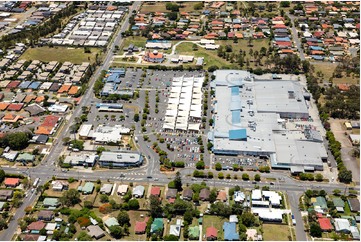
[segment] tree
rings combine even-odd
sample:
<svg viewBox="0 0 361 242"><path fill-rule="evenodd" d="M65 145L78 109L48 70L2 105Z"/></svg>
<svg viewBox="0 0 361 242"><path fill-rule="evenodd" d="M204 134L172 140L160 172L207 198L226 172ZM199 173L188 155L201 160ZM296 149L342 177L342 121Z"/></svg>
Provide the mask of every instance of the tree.
<svg viewBox="0 0 361 242"><path fill-rule="evenodd" d="M28 146L30 138L30 134L29 133L21 132L17 132L15 133L10 133L5 136L5 144L9 146L12 150L20 150L24 149Z"/></svg>
<svg viewBox="0 0 361 242"><path fill-rule="evenodd" d="M174 180L174 182L175 188L179 191L183 190L182 189L182 181L180 172L178 172L177 171L176 176Z"/></svg>
<svg viewBox="0 0 361 242"><path fill-rule="evenodd" d="M261 180L261 176L258 174L257 173L254 177L255 182L256 181L260 181Z"/></svg>
<svg viewBox="0 0 361 242"><path fill-rule="evenodd" d="M280 3L280 7L285 8L290 7L290 1L281 1Z"/></svg>
<svg viewBox="0 0 361 242"><path fill-rule="evenodd" d="M202 161L200 161L196 163L196 169L204 169L205 167L205 163Z"/></svg>
<svg viewBox="0 0 361 242"><path fill-rule="evenodd" d="M312 222L310 225L310 235L313 237L320 237L322 236L322 232L321 228L319 224L315 222Z"/></svg>
<svg viewBox="0 0 361 242"><path fill-rule="evenodd" d="M130 211L131 210L138 210L140 206L138 200L136 199L130 199L128 203Z"/></svg>
<svg viewBox="0 0 361 242"><path fill-rule="evenodd" d="M81 231L77 238L78 241L91 241L92 239L93 238L84 231Z"/></svg>
<svg viewBox="0 0 361 242"><path fill-rule="evenodd" d="M243 224L247 227L251 227L255 225L256 220L255 216L250 212L244 212L243 214L242 212L241 218L242 224Z"/></svg>
<svg viewBox="0 0 361 242"><path fill-rule="evenodd" d="M323 181L323 175L319 173L317 175L316 173L315 180L320 182Z"/></svg>
<svg viewBox="0 0 361 242"><path fill-rule="evenodd" d="M178 237L172 234L168 235L167 235L163 237L163 240L166 241L177 241L180 239Z"/></svg>
<svg viewBox="0 0 361 242"><path fill-rule="evenodd" d="M84 206L85 208L89 208L89 209L93 208L93 203L90 201L84 201Z"/></svg>
<svg viewBox="0 0 361 242"><path fill-rule="evenodd" d="M340 196L341 192L342 191L338 189L334 189L336 190L333 190L333 194L336 196Z"/></svg>
<svg viewBox="0 0 361 242"><path fill-rule="evenodd" d="M100 197L100 201L101 203L105 203L109 202L109 196L105 194L101 194Z"/></svg>
<svg viewBox="0 0 361 242"><path fill-rule="evenodd" d="M161 202L157 196L151 195L149 199L150 201L150 212L151 216L155 218L157 217L161 217L163 212L163 210Z"/></svg>
<svg viewBox="0 0 361 242"><path fill-rule="evenodd" d="M112 208L111 204L107 203L102 205L99 207L99 212L104 213L102 214L106 214L111 212L113 208ZM123 203L126 204L128 203Z"/></svg>
<svg viewBox="0 0 361 242"><path fill-rule="evenodd" d="M121 227L120 226L116 226L114 225L109 228L110 233L114 238L119 239L123 236L123 231Z"/></svg>
<svg viewBox="0 0 361 242"><path fill-rule="evenodd" d="M4 170L0 169L0 182L1 184L4 180L6 176L6 174Z"/></svg>
<svg viewBox="0 0 361 242"><path fill-rule="evenodd" d="M75 189L69 189L68 191L64 191L62 197L61 196L60 200L63 205L68 207L73 206L81 201L79 192Z"/></svg>
<svg viewBox="0 0 361 242"><path fill-rule="evenodd" d="M117 217L117 219L119 223L119 224L123 225L127 224L130 225L130 219L128 213L125 211L120 211Z"/></svg>
<svg viewBox="0 0 361 242"><path fill-rule="evenodd" d="M249 180L250 179L248 174L247 173L243 173L242 175L242 179L245 180Z"/></svg>
<svg viewBox="0 0 361 242"><path fill-rule="evenodd" d="M221 171L219 174L218 172L218 178L220 179L224 179L224 175Z"/></svg>
<svg viewBox="0 0 361 242"><path fill-rule="evenodd" d="M139 121L139 115L140 114L136 113L134 115L134 121L137 122Z"/></svg>
<svg viewBox="0 0 361 242"><path fill-rule="evenodd" d="M217 189L215 188L213 188L210 193L209 199L210 203L214 203L216 201L217 195Z"/></svg>
<svg viewBox="0 0 361 242"><path fill-rule="evenodd" d="M184 214L184 220L187 224L191 224L193 219L193 215L192 215L191 211L187 210Z"/></svg>
<svg viewBox="0 0 361 242"><path fill-rule="evenodd" d="M239 232L244 233L247 231L247 228L244 224L240 223L239 224Z"/></svg>
<svg viewBox="0 0 361 242"><path fill-rule="evenodd" d="M222 167L221 163L218 162L217 164L216 162L215 169L218 171L222 169Z"/></svg>
<svg viewBox="0 0 361 242"><path fill-rule="evenodd" d="M344 169L340 170L338 174L338 179L341 181L339 182L350 183L352 180L352 173L351 171L346 169L345 167Z"/></svg>

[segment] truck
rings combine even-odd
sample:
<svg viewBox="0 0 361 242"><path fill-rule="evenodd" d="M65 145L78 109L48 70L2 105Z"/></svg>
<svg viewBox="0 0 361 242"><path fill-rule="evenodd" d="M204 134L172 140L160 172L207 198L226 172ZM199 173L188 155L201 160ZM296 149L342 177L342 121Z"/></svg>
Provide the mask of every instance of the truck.
<svg viewBox="0 0 361 242"><path fill-rule="evenodd" d="M39 178L36 178L33 184L33 188L36 188L40 180Z"/></svg>

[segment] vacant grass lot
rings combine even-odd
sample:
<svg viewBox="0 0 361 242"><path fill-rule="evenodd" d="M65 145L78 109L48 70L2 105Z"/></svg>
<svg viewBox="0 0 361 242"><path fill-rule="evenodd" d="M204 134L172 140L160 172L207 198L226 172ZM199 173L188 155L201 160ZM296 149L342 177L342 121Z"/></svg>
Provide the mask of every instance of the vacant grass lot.
<svg viewBox="0 0 361 242"><path fill-rule="evenodd" d="M337 65L337 63L317 62L319 63L313 63L314 68L316 73L319 71L323 73L324 77L323 79L328 81L332 76ZM341 78L333 78L333 83L335 84L339 84L343 83L348 84L359 84L359 78L350 76L351 77L347 77L345 73L343 73L343 77Z"/></svg>
<svg viewBox="0 0 361 242"><path fill-rule="evenodd" d="M290 235L289 227L287 225L273 224L263 224L263 231L264 231L263 235L263 239L266 241L289 241L288 235L289 237Z"/></svg>
<svg viewBox="0 0 361 242"><path fill-rule="evenodd" d="M95 61L96 54L101 52L101 50L96 48L90 48L91 53L84 53L84 48L79 48L57 47L52 48L46 47L39 47L35 48L30 48L26 50L22 56L20 56L20 59L31 60L39 60L45 62L56 61L63 62L68 61L74 64L80 64L83 62L87 62L94 63Z"/></svg>
<svg viewBox="0 0 361 242"><path fill-rule="evenodd" d="M165 13L170 12L170 11L166 9L166 4L162 2L160 2L154 3L150 2L148 3L144 3L142 7L141 8L140 13L144 13L153 12L163 12Z"/></svg>
<svg viewBox="0 0 361 242"><path fill-rule="evenodd" d="M237 64L233 64L219 57L218 58L217 51L215 50L206 50L199 46L197 51L193 51L192 47L194 43L185 42L180 44L179 44L176 49L176 53L178 54L187 55L193 55L196 57L204 57L204 68L206 69L211 66L226 67L233 68L237 68Z"/></svg>
<svg viewBox="0 0 361 242"><path fill-rule="evenodd" d="M214 227L218 230L217 239L218 240L223 240L224 238L223 227L222 227L224 222L228 222L228 219L223 218L218 216L209 215L205 215L203 218L203 234L202 236L206 234L206 231L208 227Z"/></svg>
<svg viewBox="0 0 361 242"><path fill-rule="evenodd" d="M122 54L124 53L123 48L127 48L130 44L132 44L137 47L141 47L144 48L147 40L147 38L140 36L131 36L126 38L125 38L123 42L122 46L118 46L120 47L120 54Z"/></svg>

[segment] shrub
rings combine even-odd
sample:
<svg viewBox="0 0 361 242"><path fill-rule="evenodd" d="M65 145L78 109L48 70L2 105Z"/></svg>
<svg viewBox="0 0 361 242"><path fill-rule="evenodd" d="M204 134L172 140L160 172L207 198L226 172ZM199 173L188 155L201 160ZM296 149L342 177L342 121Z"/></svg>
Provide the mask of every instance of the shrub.
<svg viewBox="0 0 361 242"><path fill-rule="evenodd" d="M112 207L111 204L107 203L102 205L99 207L99 212L103 213L104 214L110 213L112 211Z"/></svg>

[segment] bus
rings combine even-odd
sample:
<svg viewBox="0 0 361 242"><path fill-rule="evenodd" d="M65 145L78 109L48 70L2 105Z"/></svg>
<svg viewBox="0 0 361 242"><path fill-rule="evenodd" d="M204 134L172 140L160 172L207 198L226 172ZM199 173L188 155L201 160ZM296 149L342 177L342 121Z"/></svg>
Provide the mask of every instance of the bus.
<svg viewBox="0 0 361 242"><path fill-rule="evenodd" d="M36 178L33 184L33 187L36 188L40 180L39 178Z"/></svg>

